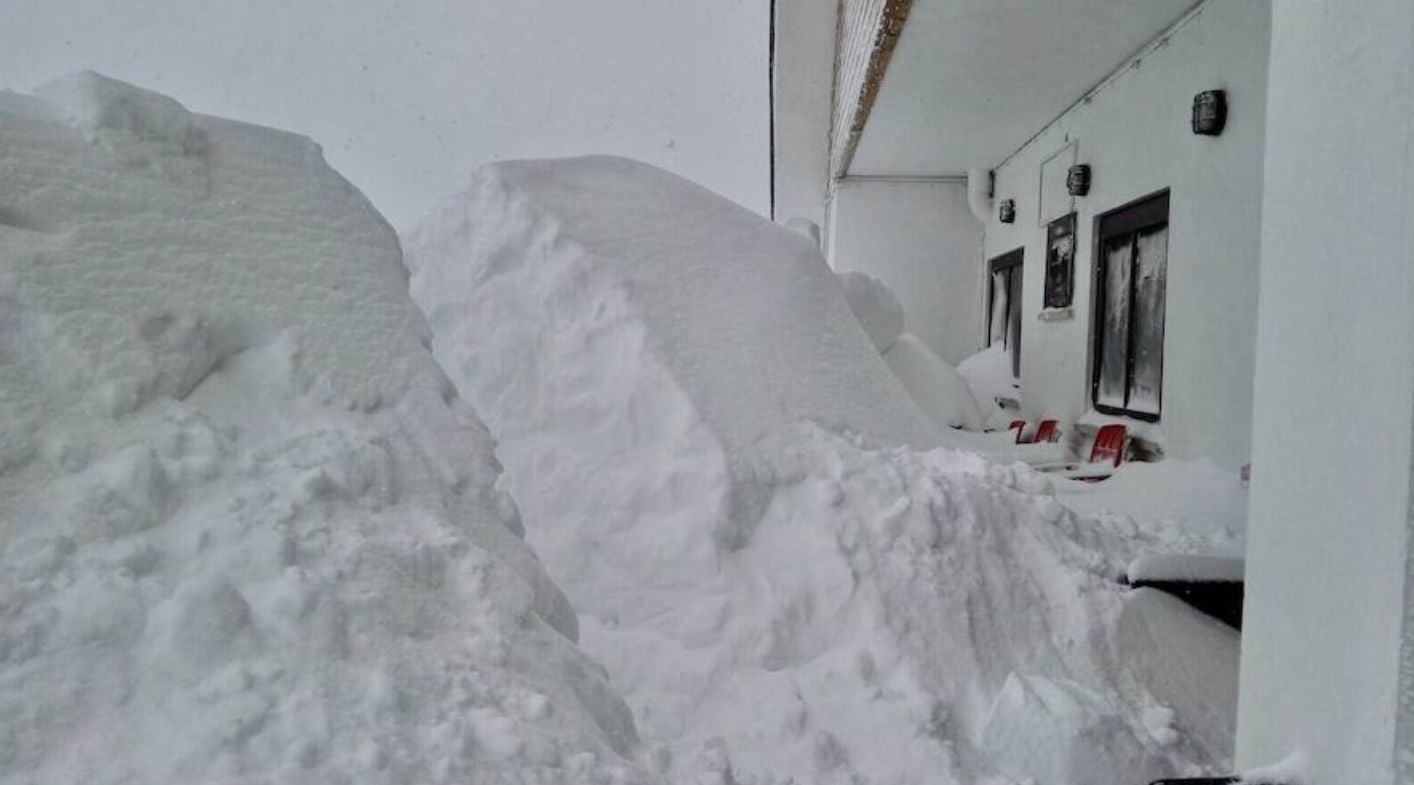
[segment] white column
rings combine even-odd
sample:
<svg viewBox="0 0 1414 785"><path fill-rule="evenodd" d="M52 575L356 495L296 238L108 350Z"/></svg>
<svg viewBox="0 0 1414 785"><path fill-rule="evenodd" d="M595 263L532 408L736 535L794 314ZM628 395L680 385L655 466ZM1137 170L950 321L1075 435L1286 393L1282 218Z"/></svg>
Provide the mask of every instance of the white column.
<svg viewBox="0 0 1414 785"><path fill-rule="evenodd" d="M836 26L836 3L819 0L776 0L775 17L773 162L775 183L775 219L782 222L795 218L803 218L819 226L825 226L825 205L829 182L829 151Z"/></svg>
<svg viewBox="0 0 1414 785"><path fill-rule="evenodd" d="M1312 782L1357 785L1414 782L1414 583L1411 579L1411 443L1414 432L1414 97L1414 0L1274 0L1271 44L1255 394L1253 467L1237 754L1240 769L1272 763L1299 749L1308 755Z"/></svg>

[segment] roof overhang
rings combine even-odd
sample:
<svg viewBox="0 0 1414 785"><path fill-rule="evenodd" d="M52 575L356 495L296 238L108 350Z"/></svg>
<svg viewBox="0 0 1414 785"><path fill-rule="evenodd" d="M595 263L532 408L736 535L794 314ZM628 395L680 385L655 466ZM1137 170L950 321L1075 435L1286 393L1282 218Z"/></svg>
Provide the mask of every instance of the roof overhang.
<svg viewBox="0 0 1414 785"><path fill-rule="evenodd" d="M874 36L859 38L874 47L875 71L835 96L835 175L935 176L960 174L973 167L989 168L1000 162L1149 43L1201 3L1188 0L915 0L890 55L877 56L890 31L881 28ZM855 134L841 134L841 113L853 113ZM842 62L862 55L843 49L836 55ZM842 39L844 47L862 45Z"/></svg>

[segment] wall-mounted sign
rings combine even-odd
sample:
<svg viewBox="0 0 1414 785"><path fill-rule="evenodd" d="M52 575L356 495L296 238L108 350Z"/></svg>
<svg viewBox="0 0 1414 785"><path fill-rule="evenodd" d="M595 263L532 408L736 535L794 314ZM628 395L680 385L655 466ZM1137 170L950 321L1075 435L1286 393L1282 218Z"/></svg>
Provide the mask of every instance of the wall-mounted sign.
<svg viewBox="0 0 1414 785"><path fill-rule="evenodd" d="M1047 228L1047 234L1043 304L1046 309L1071 307L1073 297L1076 214L1071 213L1051 222Z"/></svg>
<svg viewBox="0 0 1414 785"><path fill-rule="evenodd" d="M1077 142L1071 141L1043 161L1040 168L1038 226L1043 226L1075 210L1075 200L1068 187L1068 180L1070 169L1077 161Z"/></svg>

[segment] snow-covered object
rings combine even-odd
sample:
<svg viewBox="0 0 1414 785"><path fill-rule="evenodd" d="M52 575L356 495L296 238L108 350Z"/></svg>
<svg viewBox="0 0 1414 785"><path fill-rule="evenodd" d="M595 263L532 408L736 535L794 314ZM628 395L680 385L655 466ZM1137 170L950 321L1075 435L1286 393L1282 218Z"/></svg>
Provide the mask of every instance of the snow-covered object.
<svg viewBox="0 0 1414 785"><path fill-rule="evenodd" d="M956 369L971 389L989 427L1002 429L1019 414L1019 408L1011 408L1012 403L1018 403L1021 396L1012 372L1012 358L1007 349L999 344L995 344L962 361Z"/></svg>
<svg viewBox="0 0 1414 785"><path fill-rule="evenodd" d="M901 302L882 280L861 272L852 271L837 274L845 293L846 301L879 352L886 353L903 332L905 316Z"/></svg>
<svg viewBox="0 0 1414 785"><path fill-rule="evenodd" d="M941 428L958 428L969 431L982 431L984 419L970 388L958 372L934 353L918 338L911 334L902 334L884 355L886 361L920 409Z"/></svg>
<svg viewBox="0 0 1414 785"><path fill-rule="evenodd" d="M495 485L498 469L485 428L456 395L426 350L426 325L407 295L396 236L361 195L324 163L318 147L300 136L188 113L176 101L95 75L82 73L41 90L43 98L0 94L0 783L358 782L362 783L650 781L624 758L636 744L631 716L596 665L575 648L576 617L519 535L517 508Z"/></svg>
<svg viewBox="0 0 1414 785"><path fill-rule="evenodd" d="M1195 554L1166 553L1142 556L1134 560L1125 571L1130 582L1154 582L1177 581L1200 582L1243 582L1245 561L1236 557Z"/></svg>
<svg viewBox="0 0 1414 785"><path fill-rule="evenodd" d="M1116 580L1135 555L1169 547L1126 518L1082 520L1054 499L1048 477L947 450L882 449L804 419L830 420L799 385L830 391L847 424L880 441L922 419L868 341L809 244L655 170L609 158L500 165L481 170L467 195L410 237L414 294L432 317L435 351L496 434L505 481L525 515L527 536L581 613L582 642L627 697L652 764L680 782L977 783L1019 772L1054 773L1051 763L1029 762L1000 740L1006 733L1048 735L1076 761L1090 753L1116 768L1095 781L1145 781L1169 773L1222 768L1231 742L1237 638L1231 630L1156 592L1126 590ZM1011 676L1079 685L1085 717L993 711ZM762 378L790 383L776 393Z"/></svg>

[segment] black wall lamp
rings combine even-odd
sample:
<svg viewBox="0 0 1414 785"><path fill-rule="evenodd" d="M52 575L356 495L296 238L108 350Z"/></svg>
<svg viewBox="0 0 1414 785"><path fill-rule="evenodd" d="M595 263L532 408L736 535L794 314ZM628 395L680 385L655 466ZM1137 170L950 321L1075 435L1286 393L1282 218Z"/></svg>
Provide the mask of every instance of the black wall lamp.
<svg viewBox="0 0 1414 785"><path fill-rule="evenodd" d="M1199 135L1218 136L1223 130L1225 125L1227 110L1225 91L1221 90L1210 90L1196 94L1193 101L1192 114L1192 133Z"/></svg>
<svg viewBox="0 0 1414 785"><path fill-rule="evenodd" d="M1068 168L1066 181L1067 193L1073 196L1086 196L1090 190L1091 178L1091 167L1087 164L1075 164Z"/></svg>
<svg viewBox="0 0 1414 785"><path fill-rule="evenodd" d="M1015 218L1015 204L1013 199L1004 199L999 204L998 218L1000 222L1004 224L1010 224L1014 222Z"/></svg>

